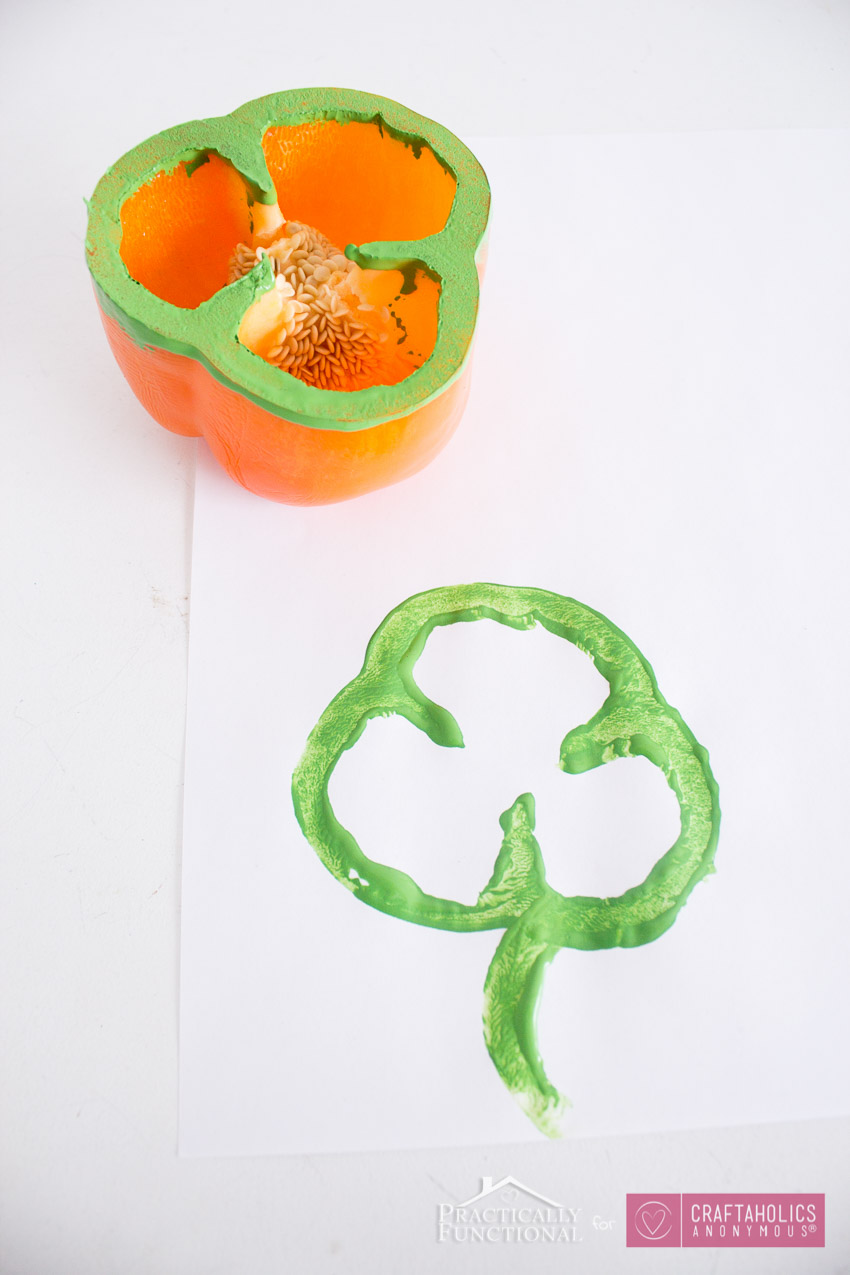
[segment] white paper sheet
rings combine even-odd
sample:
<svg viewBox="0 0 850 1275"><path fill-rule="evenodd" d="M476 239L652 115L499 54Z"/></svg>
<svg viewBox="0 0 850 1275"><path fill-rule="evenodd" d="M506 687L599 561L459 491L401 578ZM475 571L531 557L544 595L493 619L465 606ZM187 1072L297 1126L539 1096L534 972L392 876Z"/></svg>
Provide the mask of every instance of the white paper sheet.
<svg viewBox="0 0 850 1275"><path fill-rule="evenodd" d="M847 1110L846 741L846 487L850 309L850 152L842 132L473 140L494 188L492 231L469 408L455 439L424 473L396 487L344 505L302 511L261 501L232 484L201 449L196 497L183 865L180 1152L197 1156L491 1143L541 1138L495 1074L481 1035L482 983L501 932L450 934L406 923L362 905L325 870L294 820L289 781L310 730L334 694L359 672L368 639L387 612L414 592L481 579L540 587L581 599L624 629L653 665L662 691L709 750L724 809L715 875L698 886L670 932L641 949L559 953L548 973L538 1022L548 1077L573 1100L567 1136L832 1115ZM607 687L585 656L545 632L517 633L485 621L436 632L417 666L420 684L461 722L467 749L441 750L399 718L374 722L340 765L330 790L338 814L370 856L409 870L426 889L472 902L488 878L501 838L497 817L525 790L537 796L538 835L553 886L565 893L613 894L638 883L675 837L676 804L660 773L639 758L571 778L556 768L560 738L599 707ZM425 817L448 810L435 845Z"/></svg>

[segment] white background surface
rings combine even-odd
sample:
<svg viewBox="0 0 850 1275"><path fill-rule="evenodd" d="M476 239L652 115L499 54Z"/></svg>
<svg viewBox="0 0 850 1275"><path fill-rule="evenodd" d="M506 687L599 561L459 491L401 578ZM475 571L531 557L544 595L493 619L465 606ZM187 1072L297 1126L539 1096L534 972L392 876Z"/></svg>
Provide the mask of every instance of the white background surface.
<svg viewBox="0 0 850 1275"><path fill-rule="evenodd" d="M187 118L224 112L260 93L298 84L348 83L399 98L463 134L849 126L850 11L845 3L637 3L498 6L435 4L421 30L393 6L376 4L353 28L348 7L328 4L323 31L293 43L290 14L235 13L230 5L35 4L2 13L5 285L3 325L5 582L3 592L3 1016L0 1270L11 1273L134 1272L433 1271L438 1258L454 1270L516 1270L514 1252L440 1248L433 1242L436 1203L469 1198L481 1173L512 1174L543 1193L617 1222L620 1233L587 1231L584 1245L566 1255L573 1269L598 1272L657 1269L659 1258L622 1248L625 1190L826 1190L829 1246L816 1254L681 1252L666 1265L696 1271L846 1271L849 1266L847 1121L468 1151L200 1161L176 1160L177 942L189 537L195 443L171 437L144 417L111 361L98 322L82 260L85 196L110 161L151 133ZM565 1254L543 1249L525 1253L526 1269L563 1269Z"/></svg>
<svg viewBox="0 0 850 1275"><path fill-rule="evenodd" d="M847 528L850 290L845 243L850 216L850 130L527 139L471 139L492 183L494 209L470 400L462 427L438 459L414 479L358 501L322 509L285 509L245 493L205 456L196 477L182 907L180 1148L191 1154L380 1149L538 1141L541 1137L506 1094L483 1048L481 987L500 934L445 934L406 924L357 903L327 872L305 842L292 811L290 779L321 711L359 670L370 634L398 603L424 589L480 580L541 586L598 608L630 635L653 665L662 691L709 750L723 811L717 875L696 890L669 934L639 950L558 954L545 978L539 1017L542 1054L550 1079L576 1103L564 1122L567 1135L653 1131L850 1112L846 1089L850 1034L843 1004L850 950L843 912L850 887L843 784L830 778L843 749L844 719L815 671L850 619L842 574ZM431 635L414 673L424 692L455 715L467 746L441 750L401 717L374 719L331 776L333 811L371 859L403 869L428 892L472 904L488 880L501 839L498 818L526 790L536 796L537 832L550 885L566 895L616 896L640 882L679 834L679 808L660 771L640 758L569 778L556 765L563 735L596 713L609 689L579 650L540 629L521 634L487 621L444 628ZM527 211L554 227L542 272L516 269Z"/></svg>

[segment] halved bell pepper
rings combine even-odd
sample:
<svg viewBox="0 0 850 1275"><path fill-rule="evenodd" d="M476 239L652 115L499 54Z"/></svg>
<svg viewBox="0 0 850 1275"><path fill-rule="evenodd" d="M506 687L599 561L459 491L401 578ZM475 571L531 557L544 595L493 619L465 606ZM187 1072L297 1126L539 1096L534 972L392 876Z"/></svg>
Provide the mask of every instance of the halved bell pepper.
<svg viewBox="0 0 850 1275"><path fill-rule="evenodd" d="M259 495L297 505L338 501L398 481L425 466L448 440L460 417L468 394L470 353L477 315L490 202L487 178L473 154L445 128L387 99L351 90L313 88L273 94L248 103L228 116L188 123L159 134L128 153L103 175L89 204L87 258L109 343L132 389L153 417L174 433L204 437L231 477ZM299 263L319 277L345 280L328 319L356 305L355 339L377 351L370 364L329 341L315 350L299 331L286 342L286 330L263 341L265 312L284 313L301 304L281 275L281 243L296 289L305 281ZM302 293L309 338L324 339L324 325L308 312L315 290ZM306 255L317 236L336 262Z"/></svg>

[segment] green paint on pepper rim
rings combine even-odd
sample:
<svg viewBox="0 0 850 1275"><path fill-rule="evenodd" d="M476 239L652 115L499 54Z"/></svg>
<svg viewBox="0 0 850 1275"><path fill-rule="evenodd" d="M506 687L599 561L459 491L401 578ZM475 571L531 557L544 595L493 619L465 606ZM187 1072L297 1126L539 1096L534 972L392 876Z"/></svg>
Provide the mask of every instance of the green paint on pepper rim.
<svg viewBox="0 0 850 1275"><path fill-rule="evenodd" d="M546 966L561 947L589 950L642 945L659 937L673 922L694 886L712 871L720 820L718 793L706 753L677 712L661 695L651 667L631 641L605 617L573 599L539 589L480 583L429 590L408 599L387 616L370 640L361 672L334 698L311 733L291 785L295 814L305 835L331 873L364 903L410 922L457 932L505 928L485 981L484 1032L489 1053L503 1081L536 1125L549 1136L557 1136L568 1101L548 1081L537 1046L535 1019ZM335 817L328 793L329 778L343 753L357 742L371 718L398 713L443 747L463 747L462 731L449 711L425 697L413 678L414 667L435 627L487 619L524 631L540 625L587 653L611 689L601 708L588 722L569 731L560 748L560 767L573 776L618 758L642 755L662 770L680 805L680 835L640 884L615 898L561 895L546 883L544 860L534 834L534 798L523 793L500 819L503 837L490 880L472 905L426 894L406 872L371 860Z"/></svg>
<svg viewBox="0 0 850 1275"><path fill-rule="evenodd" d="M404 416L436 398L462 374L469 356L477 316L479 292L476 260L486 238L490 197L486 175L473 154L449 130L389 99L344 88L309 88L282 92L255 99L227 116L190 122L160 133L127 153L101 178L90 201L86 253L99 304L140 345L153 345L197 360L222 383L282 418L313 428L356 431ZM268 127L293 125L318 120L373 122L418 154L427 146L457 181L457 192L445 227L436 234L420 240L348 245L346 254L363 268L400 269L406 277L419 268L441 282L437 337L433 351L421 367L395 386L376 386L344 393L311 387L259 357L238 341L237 333L243 315L255 299L274 285L270 266L265 262L194 309L180 308L154 295L131 277L121 257L121 205L159 172L173 170L181 161L197 168L211 151L230 163L243 176L253 201L273 205L277 197L262 151L262 138Z"/></svg>

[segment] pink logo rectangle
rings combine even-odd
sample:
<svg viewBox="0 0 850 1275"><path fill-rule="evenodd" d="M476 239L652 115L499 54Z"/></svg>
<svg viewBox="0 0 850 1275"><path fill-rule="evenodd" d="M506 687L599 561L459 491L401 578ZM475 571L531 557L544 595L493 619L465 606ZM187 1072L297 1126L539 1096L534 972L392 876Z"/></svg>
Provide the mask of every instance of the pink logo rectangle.
<svg viewBox="0 0 850 1275"><path fill-rule="evenodd" d="M631 1247L681 1247L681 1195L665 1193L657 1194L627 1194L627 1211L626 1244Z"/></svg>
<svg viewBox="0 0 850 1275"><path fill-rule="evenodd" d="M683 1247L747 1247L762 1248L801 1247L825 1247L825 1194L771 1193L724 1193L720 1194L683 1194L681 1213L681 1242Z"/></svg>

